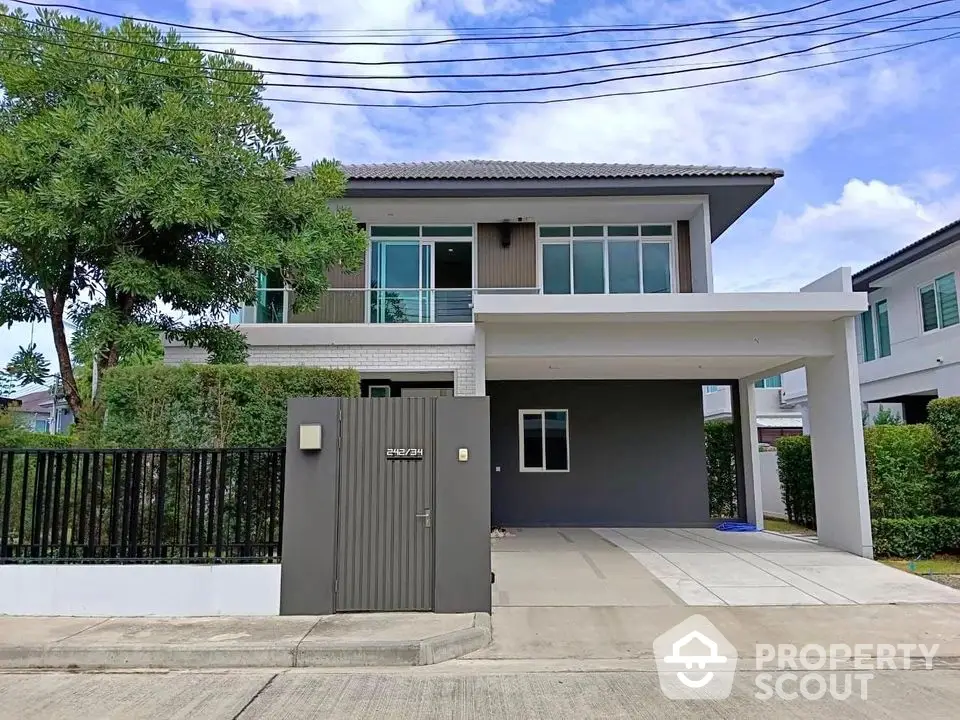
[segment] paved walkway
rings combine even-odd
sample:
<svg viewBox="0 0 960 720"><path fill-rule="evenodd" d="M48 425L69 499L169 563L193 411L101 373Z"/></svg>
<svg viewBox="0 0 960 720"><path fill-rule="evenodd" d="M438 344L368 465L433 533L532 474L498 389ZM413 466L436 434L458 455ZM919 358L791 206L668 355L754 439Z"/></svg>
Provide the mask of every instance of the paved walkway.
<svg viewBox="0 0 960 720"><path fill-rule="evenodd" d="M490 622L487 614L367 613L324 616L173 618L84 618L0 617L0 668L189 668L403 666L431 664L446 661L485 646L491 637Z"/></svg>
<svg viewBox="0 0 960 720"><path fill-rule="evenodd" d="M717 720L740 720L744 718L954 718L960 701L960 672L949 670L880 672L867 686L868 699L779 700L757 699L756 673L746 672L737 675L732 696L723 701L679 702L666 699L660 692L656 673L647 671L576 672L541 670L491 672L460 667L453 672L445 666L388 671L366 670L348 673L310 670L155 673L151 674L0 674L0 720L101 720L106 717L127 720L266 720L348 718L355 720L528 720L547 717L552 720L617 719L627 720L708 717Z"/></svg>
<svg viewBox="0 0 960 720"><path fill-rule="evenodd" d="M706 529L620 529L595 529L596 534L625 551L687 605L700 606L831 605L960 603L960 591L861 557L819 546L814 542L771 533L732 533Z"/></svg>

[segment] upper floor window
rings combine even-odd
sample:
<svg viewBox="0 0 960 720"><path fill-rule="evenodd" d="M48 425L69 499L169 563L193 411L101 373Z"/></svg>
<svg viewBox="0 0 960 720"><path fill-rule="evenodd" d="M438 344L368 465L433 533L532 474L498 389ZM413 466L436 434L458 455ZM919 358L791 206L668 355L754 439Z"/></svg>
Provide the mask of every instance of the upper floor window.
<svg viewBox="0 0 960 720"><path fill-rule="evenodd" d="M705 394L711 394L719 392L721 389L721 387L717 385L705 385Z"/></svg>
<svg viewBox="0 0 960 720"><path fill-rule="evenodd" d="M768 388L780 388L782 384L780 375L776 375L759 380L755 382L755 387L759 389Z"/></svg>
<svg viewBox="0 0 960 720"><path fill-rule="evenodd" d="M919 288L919 298L923 333L952 326L960 323L960 312L958 306L955 276L953 272L937 278L932 282Z"/></svg>
<svg viewBox="0 0 960 720"><path fill-rule="evenodd" d="M591 294L670 293L673 287L673 225L618 225L540 226L542 287L545 294Z"/></svg>
<svg viewBox="0 0 960 720"><path fill-rule="evenodd" d="M861 354L864 362L868 362L880 357L886 357L890 355L891 349L888 304L886 299L877 302L869 307L867 311L861 313L859 321L860 327Z"/></svg>

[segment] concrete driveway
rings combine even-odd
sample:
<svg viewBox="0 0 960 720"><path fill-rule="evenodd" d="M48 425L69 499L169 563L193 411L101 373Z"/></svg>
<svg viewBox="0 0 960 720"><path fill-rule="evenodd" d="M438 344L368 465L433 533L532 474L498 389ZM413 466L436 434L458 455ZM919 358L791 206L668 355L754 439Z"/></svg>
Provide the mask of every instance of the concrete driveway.
<svg viewBox="0 0 960 720"><path fill-rule="evenodd" d="M959 591L854 555L825 548L812 542L770 533L725 533L710 529L573 529L536 528L511 530L512 536L492 540L492 560L497 579L492 591L494 607L631 606L754 606L960 603Z"/></svg>

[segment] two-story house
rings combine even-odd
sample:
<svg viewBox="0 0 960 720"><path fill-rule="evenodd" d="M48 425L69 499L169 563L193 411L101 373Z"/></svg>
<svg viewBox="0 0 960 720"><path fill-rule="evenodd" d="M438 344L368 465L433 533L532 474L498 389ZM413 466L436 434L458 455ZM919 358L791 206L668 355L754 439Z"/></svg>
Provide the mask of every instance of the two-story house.
<svg viewBox="0 0 960 720"><path fill-rule="evenodd" d="M256 302L235 317L250 344L250 363L354 367L361 373L363 394L376 398L449 394L489 396L492 523L509 526L702 526L710 524L704 452L702 386L711 382L734 387L735 422L739 423L739 516L762 524L754 386L756 381L802 365L809 370L820 541L867 556L871 546L859 408L854 323L866 306L865 296L851 291L849 270L841 269L795 293L714 293L711 245L783 175L775 169L579 163L455 161L345 166L348 192L338 204L348 205L371 237L365 266L359 274L330 273L332 288L315 312L292 315L287 291L266 276ZM199 353L170 345L166 361L203 360Z"/></svg>
<svg viewBox="0 0 960 720"><path fill-rule="evenodd" d="M889 409L908 424L926 421L927 403L934 398L960 395L960 314L957 297L957 276L960 272L960 224L959 220L930 234L858 272L852 278L854 291L868 293L869 307L856 321L856 330L862 400L867 421L881 408ZM807 403L806 379L802 370L784 375L782 405L804 411Z"/></svg>

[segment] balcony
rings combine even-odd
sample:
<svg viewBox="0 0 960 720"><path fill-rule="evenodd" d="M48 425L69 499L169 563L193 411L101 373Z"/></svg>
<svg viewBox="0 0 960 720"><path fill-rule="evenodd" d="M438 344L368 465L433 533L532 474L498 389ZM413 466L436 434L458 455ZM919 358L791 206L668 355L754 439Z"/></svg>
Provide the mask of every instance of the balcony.
<svg viewBox="0 0 960 720"><path fill-rule="evenodd" d="M258 291L256 304L246 306L230 315L230 323L235 324L428 324L467 323L473 322L473 289L462 289L359 288L355 289L328 289L317 308L309 312L293 313L293 291L282 289L266 289Z"/></svg>

